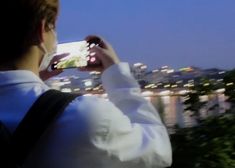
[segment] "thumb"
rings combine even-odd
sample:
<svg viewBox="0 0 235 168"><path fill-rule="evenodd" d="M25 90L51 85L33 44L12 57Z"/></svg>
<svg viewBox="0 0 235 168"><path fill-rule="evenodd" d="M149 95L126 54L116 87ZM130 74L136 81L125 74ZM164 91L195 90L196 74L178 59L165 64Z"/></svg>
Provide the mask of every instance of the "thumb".
<svg viewBox="0 0 235 168"><path fill-rule="evenodd" d="M84 39L88 42L86 43L93 44L97 45L102 48L107 49L108 47L106 43L103 38L100 37L95 35L90 35L88 36Z"/></svg>

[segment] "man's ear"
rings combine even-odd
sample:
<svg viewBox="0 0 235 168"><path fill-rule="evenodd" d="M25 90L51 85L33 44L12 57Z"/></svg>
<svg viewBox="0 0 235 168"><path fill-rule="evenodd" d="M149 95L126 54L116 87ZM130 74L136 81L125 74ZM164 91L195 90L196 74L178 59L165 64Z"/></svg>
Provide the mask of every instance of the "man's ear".
<svg viewBox="0 0 235 168"><path fill-rule="evenodd" d="M45 38L44 39L44 35L46 31L45 25L46 27L46 21L44 20L43 19L40 23L40 29L39 27L38 37L39 43L40 43L44 42Z"/></svg>

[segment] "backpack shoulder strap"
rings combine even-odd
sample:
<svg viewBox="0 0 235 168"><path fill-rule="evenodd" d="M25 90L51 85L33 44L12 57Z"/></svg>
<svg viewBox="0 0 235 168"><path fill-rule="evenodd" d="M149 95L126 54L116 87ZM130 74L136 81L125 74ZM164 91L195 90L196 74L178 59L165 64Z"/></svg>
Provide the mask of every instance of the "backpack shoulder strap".
<svg viewBox="0 0 235 168"><path fill-rule="evenodd" d="M0 122L0 160L1 164L0 162L0 167L6 163L7 163L7 158L9 157L10 151L9 151L11 144L10 145L11 135L9 131L1 121Z"/></svg>
<svg viewBox="0 0 235 168"><path fill-rule="evenodd" d="M62 113L67 105L74 99L80 95L65 93L55 90L49 90L41 95L32 106L24 118L16 129L13 135L12 140L12 149L14 154L14 158L16 162L20 165L22 165L27 156L30 152L31 150L49 126L56 118L58 115Z"/></svg>

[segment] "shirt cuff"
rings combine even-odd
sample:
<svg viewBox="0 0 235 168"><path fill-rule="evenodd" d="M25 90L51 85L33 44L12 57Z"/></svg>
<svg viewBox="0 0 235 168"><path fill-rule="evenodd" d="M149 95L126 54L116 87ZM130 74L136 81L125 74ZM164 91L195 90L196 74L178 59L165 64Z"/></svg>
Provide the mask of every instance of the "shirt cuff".
<svg viewBox="0 0 235 168"><path fill-rule="evenodd" d="M114 89L135 88L140 88L139 85L136 80L131 73L130 69L129 64L125 62L120 62L122 63L115 64L111 66L103 72L102 76L101 77L104 89L108 92L112 92Z"/></svg>

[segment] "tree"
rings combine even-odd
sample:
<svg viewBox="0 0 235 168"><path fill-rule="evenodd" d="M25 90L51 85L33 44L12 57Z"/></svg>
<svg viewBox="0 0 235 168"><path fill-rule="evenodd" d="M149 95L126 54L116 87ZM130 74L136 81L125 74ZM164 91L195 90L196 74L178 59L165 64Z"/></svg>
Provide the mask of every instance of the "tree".
<svg viewBox="0 0 235 168"><path fill-rule="evenodd" d="M184 97L185 101L184 102L185 107L185 111L190 111L192 112L192 116L196 119L197 122L200 122L201 118L200 116L201 116L200 112L202 108L206 106L208 102L204 102L200 101L200 96L207 95L212 95L217 88L210 80L205 78L201 78L199 84L195 85L192 88L191 86L191 91L186 95ZM216 107L216 105L212 107L211 106L209 110L214 110L212 109Z"/></svg>
<svg viewBox="0 0 235 168"><path fill-rule="evenodd" d="M229 115L225 113L220 116L216 117L213 116L201 121L200 126L190 128L178 129L175 134L171 135L171 139L173 148L173 163L172 168L230 168L235 167L235 140L234 142L235 136L234 132L235 130L235 114L229 114Z"/></svg>
<svg viewBox="0 0 235 168"><path fill-rule="evenodd" d="M171 135L171 139L173 148L173 164L171 168L230 168L235 167L235 124L235 70L226 73L224 80L224 85L214 83L210 83L207 79L202 79L202 82L198 85L192 88L192 91L186 97L185 105L187 106L186 110L191 110L195 116L197 116L200 122L197 126L189 128L180 129L176 129L176 133ZM211 116L204 119L200 119L200 110L205 104L200 102L200 96L203 94L213 94L214 91L220 88L225 88L225 95L228 97L227 102L231 105L229 110L225 113L221 114L217 116ZM214 110L212 108L207 110Z"/></svg>
<svg viewBox="0 0 235 168"><path fill-rule="evenodd" d="M235 69L233 70L232 70L226 73L225 78L224 76L225 90L225 94L228 98L227 101L231 106L229 110L226 112L230 112L235 113Z"/></svg>

